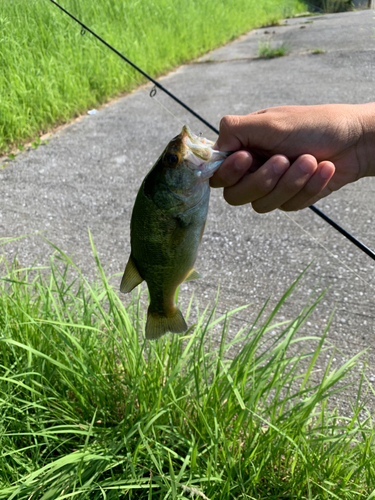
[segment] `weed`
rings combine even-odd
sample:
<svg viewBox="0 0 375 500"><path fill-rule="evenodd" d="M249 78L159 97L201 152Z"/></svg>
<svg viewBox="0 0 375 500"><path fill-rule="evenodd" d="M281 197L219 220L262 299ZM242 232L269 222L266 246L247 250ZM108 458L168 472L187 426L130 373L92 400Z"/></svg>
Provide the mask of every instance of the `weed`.
<svg viewBox="0 0 375 500"><path fill-rule="evenodd" d="M336 499L349 500L370 498L375 482L375 435L372 418L359 403L360 397L354 398L352 417L328 410L329 399L349 383L347 378L356 365L359 355L335 369L330 368L333 351L318 381L314 373L317 360L321 355L328 359L324 341L327 330L318 337L303 335L310 315L319 305L322 294L311 300L296 318L278 323L276 316L291 298L300 278L287 290L273 311L266 317L264 307L253 324L243 326L234 338L228 338L230 318L235 311L217 317L215 307L197 315L196 324L183 336L168 334L158 341L148 342L143 338L144 318L139 303L142 292L134 293L132 300L120 298L106 277L93 246L100 279L94 283L87 282L72 261L57 248L48 268L23 268L16 262L9 266L3 259L0 301L0 499L34 500L68 498L77 500L122 499L185 499L190 497L220 500L254 498ZM185 313L188 317L193 307L191 301ZM300 344L299 355L291 347ZM11 239L2 239L0 245L7 244Z"/></svg>
<svg viewBox="0 0 375 500"><path fill-rule="evenodd" d="M319 12L311 12L305 11L307 12L301 12L296 14L294 17L298 18L301 17L315 17L321 15ZM309 5L313 6L312 4Z"/></svg>
<svg viewBox="0 0 375 500"><path fill-rule="evenodd" d="M31 142L31 146L33 149L37 149L41 143L41 139L38 137L33 141Z"/></svg>
<svg viewBox="0 0 375 500"><path fill-rule="evenodd" d="M260 58L264 58L268 59L287 55L289 52L289 48L284 44L283 44L278 47L272 47L270 42L259 42L258 47L258 57Z"/></svg>
<svg viewBox="0 0 375 500"><path fill-rule="evenodd" d="M353 0L311 0L310 4L314 9L314 7L321 11L329 13L342 12L350 10L353 10Z"/></svg>

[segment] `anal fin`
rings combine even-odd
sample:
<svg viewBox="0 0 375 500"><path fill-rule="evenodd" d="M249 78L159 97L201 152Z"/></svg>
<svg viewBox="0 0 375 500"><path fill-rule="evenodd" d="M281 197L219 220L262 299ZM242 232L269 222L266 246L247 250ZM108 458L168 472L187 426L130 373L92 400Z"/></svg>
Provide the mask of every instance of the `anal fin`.
<svg viewBox="0 0 375 500"><path fill-rule="evenodd" d="M138 270L131 256L130 256L123 275L120 287L120 291L123 293L128 293L132 290L144 280L140 275Z"/></svg>
<svg viewBox="0 0 375 500"><path fill-rule="evenodd" d="M184 282L189 281L197 279L200 279L204 277L199 273L199 272L194 269L193 268L185 279Z"/></svg>

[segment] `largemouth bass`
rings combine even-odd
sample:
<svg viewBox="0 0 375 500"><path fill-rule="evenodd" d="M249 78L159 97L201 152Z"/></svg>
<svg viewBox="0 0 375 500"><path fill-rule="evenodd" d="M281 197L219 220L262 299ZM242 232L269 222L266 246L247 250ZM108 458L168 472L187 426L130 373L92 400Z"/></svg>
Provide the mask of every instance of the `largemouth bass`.
<svg viewBox="0 0 375 500"><path fill-rule="evenodd" d="M182 333L187 330L186 322L174 299L177 287L183 282L201 277L194 267L207 216L210 192L209 179L229 154L213 150L211 141L194 135L185 125L180 134L171 141L145 178L139 190L133 209L131 220L131 252L120 286L121 292L128 293L145 279L148 286L150 297L145 333L147 339L156 339L168 332Z"/></svg>

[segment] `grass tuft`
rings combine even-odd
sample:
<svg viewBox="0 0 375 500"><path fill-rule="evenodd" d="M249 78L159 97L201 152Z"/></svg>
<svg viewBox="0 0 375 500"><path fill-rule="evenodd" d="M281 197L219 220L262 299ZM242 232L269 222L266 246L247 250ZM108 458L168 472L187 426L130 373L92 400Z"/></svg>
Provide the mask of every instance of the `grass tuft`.
<svg viewBox="0 0 375 500"><path fill-rule="evenodd" d="M87 499L186 499L191 497L209 499L369 499L375 483L374 423L355 399L352 418L328 410L330 397L345 387L349 373L356 365L358 356L333 370L329 361L319 383L314 376L314 367L322 351L326 330L320 338L310 336L300 337L307 318L318 305L322 295L311 300L295 319L275 324L277 313L291 297L299 278L285 293L273 311L266 317L263 308L254 324L242 328L232 340L227 335L232 312L218 316L215 307L198 315L196 323L185 336L169 335L156 342L146 342L143 335L144 317L140 307L140 291L130 300L120 298L105 274L93 246L99 278L95 283L88 283L71 260L57 249L47 269L21 268L16 261L10 266L3 259L0 304L0 497L8 500ZM291 346L304 345L299 354L293 354Z"/></svg>
<svg viewBox="0 0 375 500"><path fill-rule="evenodd" d="M287 45L283 44L277 47L272 47L270 42L259 42L258 49L258 57L267 59L285 56L289 53L289 48Z"/></svg>
<svg viewBox="0 0 375 500"><path fill-rule="evenodd" d="M324 49L320 48L315 48L311 49L311 54L315 55L324 54L326 51Z"/></svg>

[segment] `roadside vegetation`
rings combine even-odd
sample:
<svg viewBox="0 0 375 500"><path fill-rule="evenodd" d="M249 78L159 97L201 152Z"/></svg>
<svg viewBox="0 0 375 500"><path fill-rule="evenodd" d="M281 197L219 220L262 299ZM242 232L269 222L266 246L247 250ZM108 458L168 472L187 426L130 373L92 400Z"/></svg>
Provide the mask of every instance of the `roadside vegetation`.
<svg viewBox="0 0 375 500"><path fill-rule="evenodd" d="M307 323L310 313L319 306L322 295L313 297L297 317L280 323L276 319L298 288L300 277L286 292L269 316L262 310L253 325L244 325L233 340L226 337L233 311L223 316L216 314L215 308L202 311L191 301L186 316L196 308L198 320L184 336L168 335L156 342L146 342L143 337L144 315L139 303L141 293L120 299L103 270L93 247L98 269L98 282L89 285L70 259L57 250L46 269L22 269L16 261L11 265L1 261L0 329L0 500L37 500L72 499L78 500L163 499L334 499L347 500L372 499L375 482L375 435L371 416L354 395L351 416L340 415L329 402L347 383L351 370L357 370L358 356L335 370L330 364L335 350L324 346L325 331L318 338L309 336ZM317 379L316 364L321 355L325 361ZM363 394L368 390L364 377L358 382ZM301 354L295 355L292 347L297 343Z"/></svg>
<svg viewBox="0 0 375 500"><path fill-rule="evenodd" d="M96 40L89 33L81 34L81 28L48 0L2 0L0 4L1 62L0 67L0 152L7 152L28 140L33 140L54 126L65 122L119 94L129 91L144 81L142 77ZM255 27L276 22L280 19L304 10L305 6L298 0L234 0L213 3L209 0L169 0L147 1L130 0L126 1L100 0L61 0L61 5L81 20L144 70L154 77L166 72L172 68L230 40Z"/></svg>
<svg viewBox="0 0 375 500"><path fill-rule="evenodd" d="M351 0L309 0L308 4L310 8L320 11L323 11L327 13L332 13L349 11L354 9L354 2Z"/></svg>
<svg viewBox="0 0 375 500"><path fill-rule="evenodd" d="M289 53L289 49L287 45L283 44L280 45L273 48L270 42L259 42L258 49L258 57L268 59L277 57L281 57L288 54Z"/></svg>
<svg viewBox="0 0 375 500"><path fill-rule="evenodd" d="M315 48L311 49L311 54L315 55L324 54L326 51L324 49L320 48Z"/></svg>

